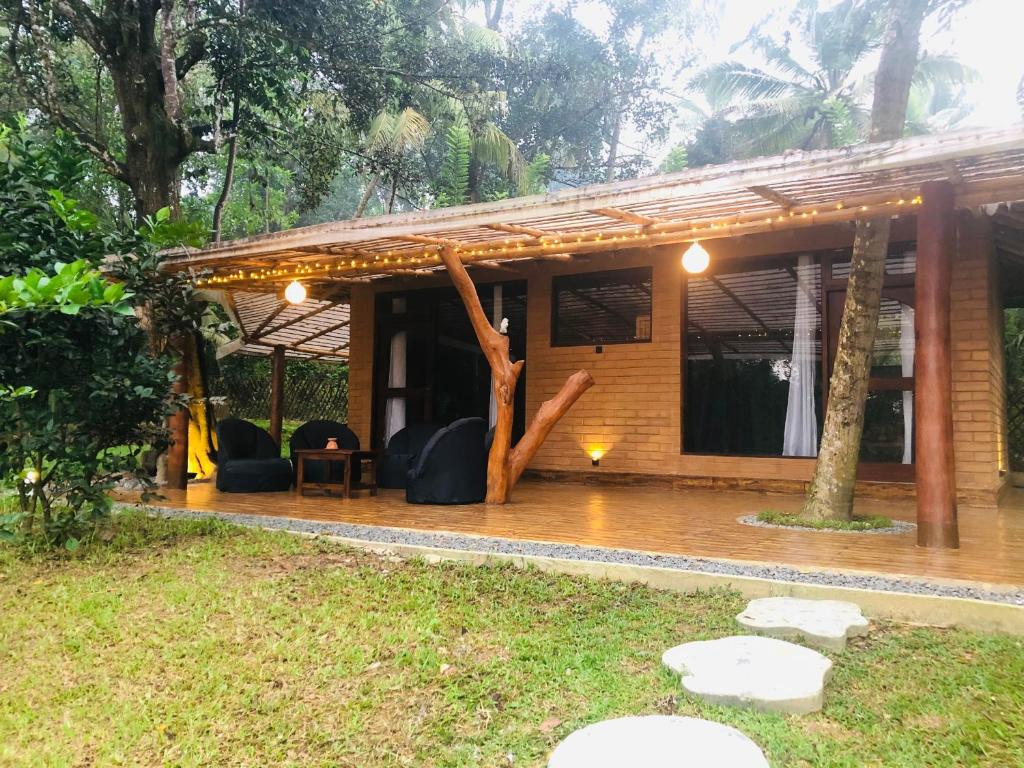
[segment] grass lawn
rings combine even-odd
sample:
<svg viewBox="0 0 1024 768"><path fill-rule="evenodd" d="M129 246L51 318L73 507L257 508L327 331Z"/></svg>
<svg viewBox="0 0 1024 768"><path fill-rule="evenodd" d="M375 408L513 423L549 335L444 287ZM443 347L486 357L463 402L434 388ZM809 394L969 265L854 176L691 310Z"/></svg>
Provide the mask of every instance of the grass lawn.
<svg viewBox="0 0 1024 768"><path fill-rule="evenodd" d="M777 525L810 528L822 530L836 530L859 531L877 530L893 527L893 522L890 518L882 516L856 516L851 520L809 520L802 518L797 513L790 513L774 510L765 510L757 514L757 520L765 523Z"/></svg>
<svg viewBox="0 0 1024 768"><path fill-rule="evenodd" d="M774 768L817 766L1024 766L1024 644L1017 638L884 625L840 655L822 714L798 718L706 706L683 696L677 680L659 666L660 653L680 641L729 635L743 600L731 593L682 595L645 588L513 569L391 561L318 541L204 521L159 521L134 513L121 516L115 542L60 558L0 549L0 765L437 766L542 766L552 747L575 728L604 718L639 713L695 714L739 727L764 748Z"/></svg>

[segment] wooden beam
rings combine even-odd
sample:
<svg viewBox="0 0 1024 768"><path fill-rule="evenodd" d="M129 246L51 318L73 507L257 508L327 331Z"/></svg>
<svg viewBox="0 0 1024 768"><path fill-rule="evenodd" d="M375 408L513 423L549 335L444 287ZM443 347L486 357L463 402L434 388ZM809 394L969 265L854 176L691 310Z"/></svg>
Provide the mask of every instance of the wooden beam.
<svg viewBox="0 0 1024 768"><path fill-rule="evenodd" d="M537 228L518 224L492 223L485 226L496 231L518 234L527 235L534 238L542 238L554 234L554 233Z"/></svg>
<svg viewBox="0 0 1024 768"><path fill-rule="evenodd" d="M333 325L300 339L295 342L296 345L303 345L314 339L318 338L350 325L349 319Z"/></svg>
<svg viewBox="0 0 1024 768"><path fill-rule="evenodd" d="M784 211L788 211L799 206L798 201L781 193L766 185L755 185L748 187L749 191L763 198L780 206Z"/></svg>
<svg viewBox="0 0 1024 768"><path fill-rule="evenodd" d="M398 235L395 239L414 243L446 247L451 247L464 249L471 246L471 244L446 238L433 236L414 234Z"/></svg>
<svg viewBox="0 0 1024 768"><path fill-rule="evenodd" d="M656 218L617 208L606 207L594 209L591 212L605 217L633 224L645 226L664 222L664 219Z"/></svg>
<svg viewBox="0 0 1024 768"><path fill-rule="evenodd" d="M336 307L336 304L329 303L322 306L316 307L309 311L295 318L283 322L268 329L263 333L257 333L253 334L253 338L260 338L263 336L268 336L322 313L330 310ZM267 324L264 323L261 328Z"/></svg>
<svg viewBox="0 0 1024 768"><path fill-rule="evenodd" d="M923 203L918 219L915 289L915 335L916 339L914 400L915 416L915 467L918 545L926 547L955 548L959 547L953 438L952 376L950 315L952 266L956 251L955 191L949 182L931 182L922 186Z"/></svg>
<svg viewBox="0 0 1024 768"><path fill-rule="evenodd" d="M271 384L269 418L269 432L280 448L281 442L283 420L285 375L286 359L285 354L286 348L282 345L275 345L271 357Z"/></svg>
<svg viewBox="0 0 1024 768"><path fill-rule="evenodd" d="M252 338L259 338L263 330L291 305L286 301L282 301L274 311L264 319L262 323L255 329L251 335Z"/></svg>

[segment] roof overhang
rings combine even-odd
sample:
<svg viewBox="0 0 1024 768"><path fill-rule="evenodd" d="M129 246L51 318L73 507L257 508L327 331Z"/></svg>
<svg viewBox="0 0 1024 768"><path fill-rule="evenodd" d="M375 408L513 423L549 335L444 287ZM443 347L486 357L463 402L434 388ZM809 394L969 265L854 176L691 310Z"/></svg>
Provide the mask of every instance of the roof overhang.
<svg viewBox="0 0 1024 768"><path fill-rule="evenodd" d="M468 264L493 267L516 260L568 259L577 254L709 239L851 221L861 218L914 213L924 183L945 180L954 186L960 209L1024 199L1024 124L1005 129L964 131L832 150L800 152L496 202L329 223L228 242L197 251L171 253L166 268L192 270L199 284L215 289L265 291L292 280L337 286L334 296L343 296L349 284L399 276L427 275L441 269L440 249L452 249Z"/></svg>

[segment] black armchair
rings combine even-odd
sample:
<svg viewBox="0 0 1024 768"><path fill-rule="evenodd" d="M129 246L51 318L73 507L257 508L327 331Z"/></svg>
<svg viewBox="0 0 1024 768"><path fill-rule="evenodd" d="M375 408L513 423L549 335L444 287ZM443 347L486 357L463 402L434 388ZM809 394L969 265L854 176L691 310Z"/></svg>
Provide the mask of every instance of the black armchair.
<svg viewBox="0 0 1024 768"><path fill-rule="evenodd" d="M268 432L250 422L235 418L228 418L218 422L216 428L218 443L216 486L218 490L228 492L268 492L289 490L292 480L291 462L280 457L280 448Z"/></svg>
<svg viewBox="0 0 1024 768"><path fill-rule="evenodd" d="M330 420L314 420L301 425L291 436L289 444L292 457L293 477L297 469L296 450L305 449L324 449L328 440L333 437L337 440L339 448L356 450L360 448L359 438L346 425ZM304 464L304 480L313 483L335 482L343 482L344 469L342 463L307 460ZM360 482L360 462L352 462L352 482Z"/></svg>
<svg viewBox="0 0 1024 768"><path fill-rule="evenodd" d="M416 423L407 426L392 435L380 458L378 473L378 484L380 488L403 489L407 487L408 472L415 457L423 448L434 434L444 427L441 423Z"/></svg>
<svg viewBox="0 0 1024 768"><path fill-rule="evenodd" d="M415 504L467 504L483 502L486 495L487 473L487 453L485 449L485 434L488 426L483 418L472 417L455 421L449 426L435 433L418 455L409 471L406 492L407 502Z"/></svg>

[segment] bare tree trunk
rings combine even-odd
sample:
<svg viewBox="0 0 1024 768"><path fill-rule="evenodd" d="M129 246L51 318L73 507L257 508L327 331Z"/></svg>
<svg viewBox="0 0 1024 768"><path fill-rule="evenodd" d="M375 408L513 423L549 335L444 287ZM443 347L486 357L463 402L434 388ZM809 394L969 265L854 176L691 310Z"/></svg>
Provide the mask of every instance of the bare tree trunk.
<svg viewBox="0 0 1024 768"><path fill-rule="evenodd" d="M460 258L452 249L441 250L441 257L466 308L479 343L492 371L494 393L497 406L497 415L493 440L488 459L486 502L503 504L509 500L512 489L554 425L583 393L595 382L587 371L579 371L571 376L555 396L542 404L523 437L513 449L511 445L515 389L525 361L511 362L509 358L509 338L494 329L485 314L473 283Z"/></svg>
<svg viewBox="0 0 1024 768"><path fill-rule="evenodd" d="M375 191L379 182L380 174L375 174L368 183L354 213L352 218L361 218L368 203L371 197Z"/></svg>
<svg viewBox="0 0 1024 768"><path fill-rule="evenodd" d="M498 31L503 11L504 0L484 0L484 4L486 23L487 28L494 31Z"/></svg>
<svg viewBox="0 0 1024 768"><path fill-rule="evenodd" d="M222 189L213 209L212 238L214 243L221 243L222 231L222 221L224 209L230 197L234 176L238 143L237 123L238 119L238 100L236 96L234 111L234 121L235 125L234 132L228 142L228 151L224 179Z"/></svg>
<svg viewBox="0 0 1024 768"><path fill-rule="evenodd" d="M612 135L609 142L609 153L606 165L606 182L612 182L615 180L618 149L620 141L621 127L621 112L616 111L615 115Z"/></svg>
<svg viewBox="0 0 1024 768"><path fill-rule="evenodd" d="M876 335L891 221L888 216L858 221L850 276L829 392L828 406L815 471L801 515L806 518L849 520L852 516L854 491L869 383L871 354ZM928 12L929 0L906 0L892 4L892 14L876 77L869 141L884 141L899 138L903 132L912 77L918 61L920 28Z"/></svg>

